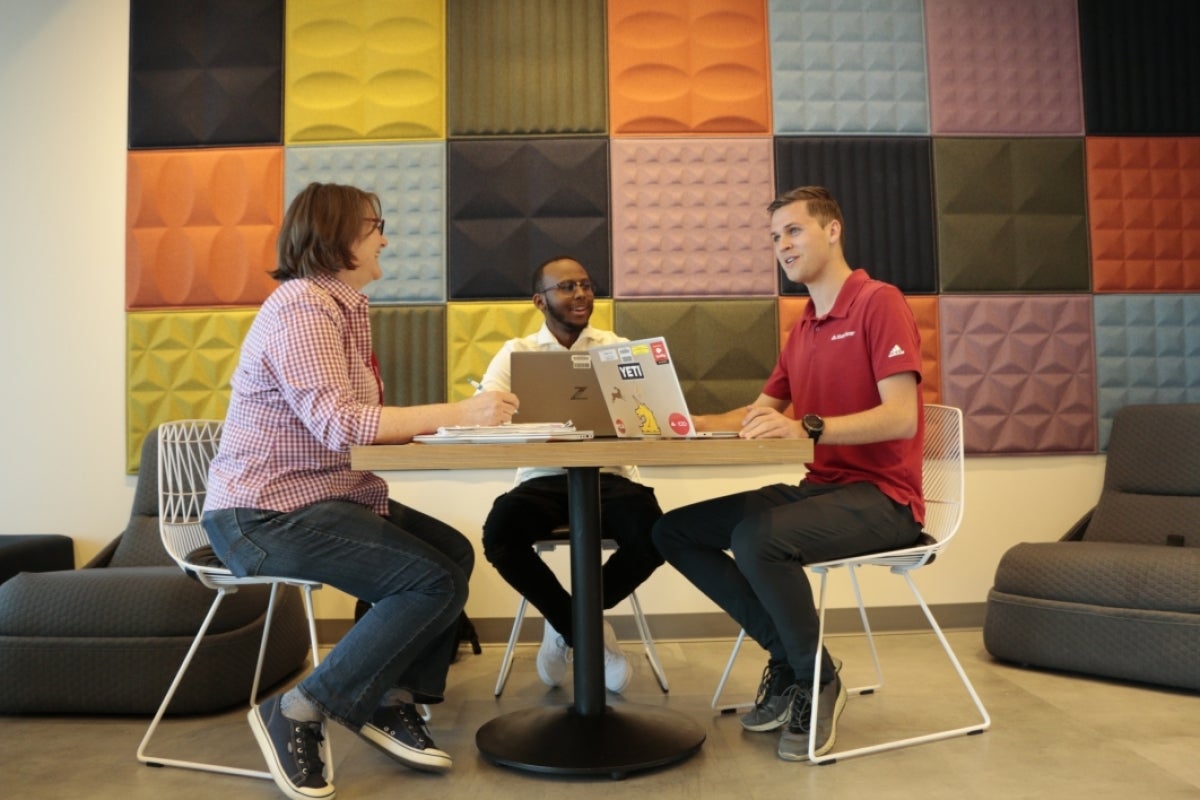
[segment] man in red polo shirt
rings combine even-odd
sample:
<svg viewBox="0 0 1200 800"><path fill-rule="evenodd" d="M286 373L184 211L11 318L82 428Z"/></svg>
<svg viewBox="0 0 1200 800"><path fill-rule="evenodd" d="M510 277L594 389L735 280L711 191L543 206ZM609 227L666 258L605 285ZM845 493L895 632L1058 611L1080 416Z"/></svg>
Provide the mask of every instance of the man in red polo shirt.
<svg viewBox="0 0 1200 800"><path fill-rule="evenodd" d="M807 759L818 620L803 564L910 546L919 537L924 519L921 475L924 426L919 332L900 290L849 266L843 252L843 216L837 203L823 187L800 187L783 194L768 206L776 258L789 279L806 286L811 300L791 332L772 374L753 405L695 420L699 430L740 428L742 438L810 437L814 443L814 458L798 485L778 484L698 503L668 512L655 526L654 539L663 557L733 617L769 654L754 708L741 721L750 732L783 729L777 753L784 760ZM832 749L846 694L830 654L823 652L814 751L820 756ZM783 414L790 404L794 418Z"/></svg>

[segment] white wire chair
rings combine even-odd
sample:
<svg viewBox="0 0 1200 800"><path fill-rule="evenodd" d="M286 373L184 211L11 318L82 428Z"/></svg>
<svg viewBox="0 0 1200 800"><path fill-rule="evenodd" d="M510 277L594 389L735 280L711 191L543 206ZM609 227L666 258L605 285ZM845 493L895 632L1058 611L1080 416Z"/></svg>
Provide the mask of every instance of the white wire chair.
<svg viewBox="0 0 1200 800"><path fill-rule="evenodd" d="M245 585L267 585L271 587L258 659L251 688L250 705L255 706L277 598L283 586L296 586L302 590L311 644L312 663L315 667L319 661L317 636L311 591L322 587L319 583L268 576L237 577L212 554L209 540L199 522L205 499L209 465L218 448L223 424L220 420L184 420L161 424L158 430L159 527L164 548L180 568L216 592L215 598L167 692L137 750L137 760L152 766L170 766L272 780L270 772L210 763L147 755L147 749L224 598ZM325 739L327 778L332 781L333 766Z"/></svg>
<svg viewBox="0 0 1200 800"><path fill-rule="evenodd" d="M883 673L859 587L856 570L861 566L882 566L903 577L981 717L981 721L964 726L816 756L814 739L809 740L809 759L816 764L963 735L980 733L990 727L990 717L940 627L916 586L911 573L930 562L946 548L962 523L964 499L963 425L961 409L928 403L925 407L926 424L923 457L923 479L926 514L924 533L916 545L899 550L869 554L806 565L813 573L821 575L818 605L819 627L814 673L810 730L815 730L818 710L820 663L825 635L826 581L830 570L844 567L850 578L875 671L875 683L846 689L849 695L868 695L883 686ZM751 704L720 705L719 701L746 634L741 630L712 700L712 707L724 714Z"/></svg>
<svg viewBox="0 0 1200 800"><path fill-rule="evenodd" d="M663 692L669 692L669 685L640 603L635 590L628 597L633 613L635 623L648 661ZM515 649L529 601L522 595L517 608L514 622L502 661L494 694L497 698L502 694L511 670ZM540 554L553 551L560 547L570 547L570 541L567 537L570 529L566 526L561 526L553 531L554 537L535 541L534 549ZM601 550L614 550L618 545L613 539L601 539Z"/></svg>

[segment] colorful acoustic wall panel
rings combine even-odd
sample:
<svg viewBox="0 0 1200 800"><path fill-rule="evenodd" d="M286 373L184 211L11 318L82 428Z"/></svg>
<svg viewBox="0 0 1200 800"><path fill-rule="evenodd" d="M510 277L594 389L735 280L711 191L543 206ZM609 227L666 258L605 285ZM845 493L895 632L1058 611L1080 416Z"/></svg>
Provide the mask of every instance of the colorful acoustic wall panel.
<svg viewBox="0 0 1200 800"><path fill-rule="evenodd" d="M285 64L285 139L286 143L379 140L436 139L444 137L445 12L441 0L376 0L353 2L334 0L289 0L286 5Z"/></svg>
<svg viewBox="0 0 1200 800"><path fill-rule="evenodd" d="M1200 401L1200 52L1200 3L1180 0L395 0L131 0L126 301L129 331L127 453L133 469L143 432L172 416L221 414L240 339L272 282L276 235L287 203L311 180L353 183L380 195L387 224L382 279L371 285L373 336L389 403L460 400L504 339L533 331L541 320L530 301L532 268L549 257L570 254L584 263L599 287L594 321L629 337L666 334L693 407L710 412L756 397L807 297L774 264L766 205L777 192L804 184L828 185L843 207L848 261L904 290L921 332L925 398L962 406L971 454L1090 453L1105 449L1112 413L1126 403Z"/></svg>
<svg viewBox="0 0 1200 800"><path fill-rule="evenodd" d="M217 0L192 2L134 2L130 4L129 113L128 137L130 148L279 144L282 118L283 8L280 0Z"/></svg>
<svg viewBox="0 0 1200 800"><path fill-rule="evenodd" d="M610 129L614 135L665 134L770 134L770 88L766 9L762 0L673 0L658 3L636 0L608 0Z"/></svg>
<svg viewBox="0 0 1200 800"><path fill-rule="evenodd" d="M128 155L126 278L126 305L128 309L186 306L244 305L260 303L276 285L266 273L274 267L277 234L282 217L282 147L136 151Z"/></svg>
<svg viewBox="0 0 1200 800"><path fill-rule="evenodd" d="M1010 0L1000 3L978 0L925 0L929 46L929 77L932 132L936 135L1082 135L1083 127L1076 0Z"/></svg>
<svg viewBox="0 0 1200 800"><path fill-rule="evenodd" d="M447 65L448 127L450 136L558 134L603 134L607 133L605 47L605 0L463 0L447 4Z"/></svg>
<svg viewBox="0 0 1200 800"><path fill-rule="evenodd" d="M849 3L838 0L772 0L770 7L770 41L775 132L782 134L928 134L930 129L924 18L921 0L883 0L866 3Z"/></svg>

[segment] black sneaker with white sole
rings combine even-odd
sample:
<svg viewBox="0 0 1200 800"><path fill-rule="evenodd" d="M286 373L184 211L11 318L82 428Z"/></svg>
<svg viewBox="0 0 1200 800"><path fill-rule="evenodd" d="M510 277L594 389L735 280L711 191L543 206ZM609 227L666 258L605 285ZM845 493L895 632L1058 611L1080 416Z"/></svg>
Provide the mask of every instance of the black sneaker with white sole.
<svg viewBox="0 0 1200 800"><path fill-rule="evenodd" d="M323 723L298 721L285 717L280 710L281 695L276 695L251 708L248 714L249 723L266 761L269 770L277 786L292 800L330 800L335 797L335 787L325 779L321 750L324 734Z"/></svg>
<svg viewBox="0 0 1200 800"><path fill-rule="evenodd" d="M446 772L453 764L449 754L437 748L425 722L414 704L403 703L395 706L382 706L375 711L370 719L358 732L361 737L399 762L414 769L433 772Z"/></svg>

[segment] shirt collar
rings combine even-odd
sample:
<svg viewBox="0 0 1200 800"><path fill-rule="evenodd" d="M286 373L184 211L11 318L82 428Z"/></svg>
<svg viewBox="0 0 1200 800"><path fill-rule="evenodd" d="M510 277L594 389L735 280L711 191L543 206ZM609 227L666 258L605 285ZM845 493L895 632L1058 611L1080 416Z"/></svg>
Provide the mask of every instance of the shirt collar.
<svg viewBox="0 0 1200 800"><path fill-rule="evenodd" d="M859 268L852 271L839 290L837 297L832 308L824 318L844 317L848 315L850 307L857 295L871 278L864 269ZM814 305L810 298L802 315L804 319L816 319Z"/></svg>
<svg viewBox="0 0 1200 800"><path fill-rule="evenodd" d="M576 350L586 349L592 345L602 343L598 334L598 330L589 325L582 331L571 349ZM544 321L536 336L536 343L539 349L556 348L561 348L561 345L556 338L550 331L547 325Z"/></svg>
<svg viewBox="0 0 1200 800"><path fill-rule="evenodd" d="M313 276L307 279L314 285L325 291L344 307L352 309L369 303L366 295L342 281L332 276L322 274Z"/></svg>

